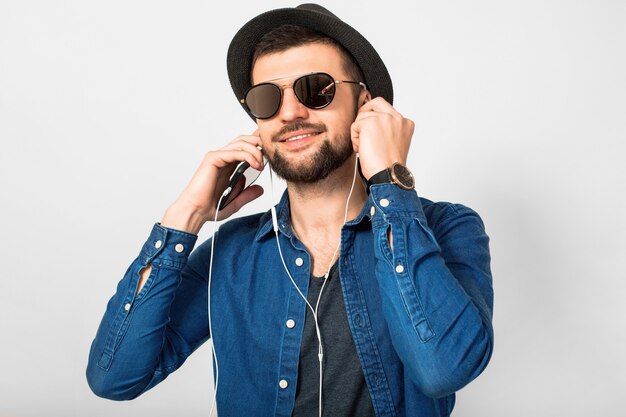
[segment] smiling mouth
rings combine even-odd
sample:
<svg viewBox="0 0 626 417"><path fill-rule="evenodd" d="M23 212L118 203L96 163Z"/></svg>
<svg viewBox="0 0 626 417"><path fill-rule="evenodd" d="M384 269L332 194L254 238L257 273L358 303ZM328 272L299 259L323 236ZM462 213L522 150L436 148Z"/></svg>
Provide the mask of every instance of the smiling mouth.
<svg viewBox="0 0 626 417"><path fill-rule="evenodd" d="M299 140L307 138L313 136L319 135L321 132L309 132L311 133L307 133L294 136L290 137L280 140L280 142L290 142Z"/></svg>
<svg viewBox="0 0 626 417"><path fill-rule="evenodd" d="M327 131L327 128L324 123L312 123L299 120L283 125L272 137L272 141L280 143L303 141L306 141L313 136L319 135Z"/></svg>

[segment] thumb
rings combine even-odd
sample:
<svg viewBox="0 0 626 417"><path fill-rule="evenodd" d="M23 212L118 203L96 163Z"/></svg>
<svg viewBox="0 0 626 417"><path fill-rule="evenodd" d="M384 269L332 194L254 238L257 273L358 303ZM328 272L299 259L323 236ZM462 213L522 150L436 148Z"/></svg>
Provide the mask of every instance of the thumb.
<svg viewBox="0 0 626 417"><path fill-rule="evenodd" d="M351 138L353 149L355 152L359 152L360 135L361 125L359 120L356 120L352 123L351 128Z"/></svg>

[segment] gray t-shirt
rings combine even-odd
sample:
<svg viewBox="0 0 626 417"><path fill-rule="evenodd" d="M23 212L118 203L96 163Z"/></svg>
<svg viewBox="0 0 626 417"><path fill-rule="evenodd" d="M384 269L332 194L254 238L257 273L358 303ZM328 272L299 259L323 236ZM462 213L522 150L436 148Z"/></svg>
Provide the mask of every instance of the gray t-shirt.
<svg viewBox="0 0 626 417"><path fill-rule="evenodd" d="M318 309L318 319L324 351L323 368L323 415L337 417L374 417L375 413L349 326L338 271L338 264L334 263L323 291ZM319 373L318 344L312 312L307 306L307 310L299 360L298 377L293 417L318 417ZM307 297L310 304L315 307L324 279L312 276Z"/></svg>

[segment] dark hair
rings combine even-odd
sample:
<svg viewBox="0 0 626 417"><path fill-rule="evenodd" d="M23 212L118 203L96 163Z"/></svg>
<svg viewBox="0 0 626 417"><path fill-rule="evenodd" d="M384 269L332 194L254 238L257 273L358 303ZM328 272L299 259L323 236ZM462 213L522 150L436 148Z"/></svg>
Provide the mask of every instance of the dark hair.
<svg viewBox="0 0 626 417"><path fill-rule="evenodd" d="M300 26L289 24L285 24L265 33L257 44L253 53L251 69L259 58L264 55L273 53L282 52L290 48L315 43L331 45L336 47L343 59L343 68L352 81L366 82L359 66L351 54L340 44L333 39L316 31Z"/></svg>

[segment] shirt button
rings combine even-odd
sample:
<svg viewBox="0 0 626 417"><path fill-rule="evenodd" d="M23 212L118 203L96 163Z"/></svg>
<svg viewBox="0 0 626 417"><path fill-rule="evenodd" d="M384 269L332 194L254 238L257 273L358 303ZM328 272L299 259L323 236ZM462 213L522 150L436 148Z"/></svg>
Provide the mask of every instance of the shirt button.
<svg viewBox="0 0 626 417"><path fill-rule="evenodd" d="M130 309L131 305L132 304L129 303L125 304L124 309L127 311L131 310Z"/></svg>
<svg viewBox="0 0 626 417"><path fill-rule="evenodd" d="M284 389L287 388L288 384L288 383L285 379L281 379L283 380L280 380L279 384L280 388Z"/></svg>
<svg viewBox="0 0 626 417"><path fill-rule="evenodd" d="M374 216L375 212L375 207L373 206L371 206L370 212L370 216Z"/></svg>
<svg viewBox="0 0 626 417"><path fill-rule="evenodd" d="M302 258L298 257L297 259L296 257L295 264L299 267L303 265L303 263L304 263Z"/></svg>
<svg viewBox="0 0 626 417"><path fill-rule="evenodd" d="M183 252L184 248L184 246L180 243L175 246L175 248L176 252L180 253Z"/></svg>
<svg viewBox="0 0 626 417"><path fill-rule="evenodd" d="M404 269L403 265L397 265L395 269L396 272L399 273L403 273Z"/></svg>
<svg viewBox="0 0 626 417"><path fill-rule="evenodd" d="M159 249L162 245L162 241L160 240L158 240L155 244L155 248Z"/></svg>
<svg viewBox="0 0 626 417"><path fill-rule="evenodd" d="M386 207L389 206L389 200L384 198L379 201L379 202L382 207Z"/></svg>
<svg viewBox="0 0 626 417"><path fill-rule="evenodd" d="M290 319L286 321L286 326L290 329L294 328L295 326L295 321L292 319Z"/></svg>

